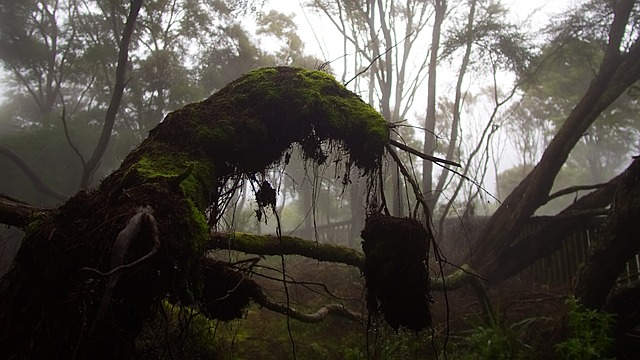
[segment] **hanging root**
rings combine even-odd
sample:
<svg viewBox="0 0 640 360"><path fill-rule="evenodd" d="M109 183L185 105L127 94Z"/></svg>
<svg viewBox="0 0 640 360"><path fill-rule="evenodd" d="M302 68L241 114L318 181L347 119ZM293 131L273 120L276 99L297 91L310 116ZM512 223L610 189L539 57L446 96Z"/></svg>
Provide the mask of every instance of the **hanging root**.
<svg viewBox="0 0 640 360"><path fill-rule="evenodd" d="M125 271L138 267L157 253L160 247L159 232L156 221L152 214L153 210L150 206L138 207L136 214L129 221L123 230L118 233L112 249L111 264L111 270L105 273L93 268L83 268L82 271L89 271L103 277L109 277L108 281L99 306L90 329L90 334L94 330L97 323L102 319L108 308L115 288L120 277ZM154 244L149 253L129 264L123 264L125 256L132 242L139 234L145 224L147 226Z"/></svg>
<svg viewBox="0 0 640 360"><path fill-rule="evenodd" d="M424 227L417 220L406 218L400 218L379 214L370 214L361 235L363 239L363 249L366 257L364 271L367 289L367 308L374 317L381 313L388 324L395 330L402 326L417 332L431 325L430 298L430 282L427 266L429 244L428 234Z"/></svg>

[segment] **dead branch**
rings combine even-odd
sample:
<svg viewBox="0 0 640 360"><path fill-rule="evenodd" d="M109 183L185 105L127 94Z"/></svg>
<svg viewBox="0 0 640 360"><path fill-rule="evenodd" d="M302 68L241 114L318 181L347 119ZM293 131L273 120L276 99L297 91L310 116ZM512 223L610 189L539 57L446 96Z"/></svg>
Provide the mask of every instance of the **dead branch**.
<svg viewBox="0 0 640 360"><path fill-rule="evenodd" d="M243 252L255 255L265 255L269 256L286 255L299 255L320 261L334 262L354 266L361 270L364 266L364 255L356 250L341 246L320 243L290 236L282 236L282 248L279 239L276 235L261 235L241 233L226 233L212 232L205 247L207 251L218 250L231 250ZM443 277L431 278L432 290L437 291L454 290L465 286L475 281L480 282L482 281L468 265L463 265L455 272Z"/></svg>
<svg viewBox="0 0 640 360"><path fill-rule="evenodd" d="M317 323L323 321L328 316L335 316L358 322L362 322L366 321L366 317L347 308L341 304L330 304L323 306L314 313L304 313L293 308L272 301L266 297L260 298L253 298L257 303L266 309L286 315L296 320L307 323Z"/></svg>
<svg viewBox="0 0 640 360"><path fill-rule="evenodd" d="M573 186L562 189L554 193L549 195L547 199L547 203L552 200L559 197L569 194L584 190L592 190L600 188L608 185L608 183L599 183L601 184L585 185Z"/></svg>
<svg viewBox="0 0 640 360"><path fill-rule="evenodd" d="M0 223L10 226L13 226L23 230L27 227L33 215L37 213L43 213L49 210L40 208L2 194L0 194Z"/></svg>
<svg viewBox="0 0 640 360"><path fill-rule="evenodd" d="M282 244L279 237L274 235L259 235L235 232L236 233L222 233L214 232L210 235L209 240L205 246L205 250L216 250L225 249L234 250L259 255L299 255L311 258L320 261L335 262L344 264L354 266L362 270L364 265L364 255L352 249L346 247L328 244L323 244L291 236L281 236Z"/></svg>
<svg viewBox="0 0 640 360"><path fill-rule="evenodd" d="M36 190L54 199L62 201L66 200L69 196L56 191L49 187L41 178L30 165L29 165L17 154L11 150L5 147L0 145L0 154L5 156L20 168L23 172L32 182Z"/></svg>
<svg viewBox="0 0 640 360"><path fill-rule="evenodd" d="M397 147L421 158L427 160L437 163L441 163L458 167L462 167L459 163L449 160L440 158L430 155L426 154L399 142L395 140L390 139L389 144Z"/></svg>

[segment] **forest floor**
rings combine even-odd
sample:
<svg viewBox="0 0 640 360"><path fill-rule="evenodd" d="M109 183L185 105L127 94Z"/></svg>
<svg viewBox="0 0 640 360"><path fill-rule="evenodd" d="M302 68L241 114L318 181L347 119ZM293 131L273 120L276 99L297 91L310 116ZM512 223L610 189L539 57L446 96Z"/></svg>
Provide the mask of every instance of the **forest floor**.
<svg viewBox="0 0 640 360"><path fill-rule="evenodd" d="M489 295L494 311L492 318L487 318L483 313L479 300L472 288L468 287L450 292L446 295L442 292L433 293L435 302L432 308L434 329L441 329L441 337L448 336L454 341L467 338L480 327L499 332L508 336L519 336L523 344L530 345L537 353L534 358L547 359L555 356L553 347L554 339L560 331L557 326L564 323L563 319L568 309L567 300L572 292L569 286L550 286L529 281L519 277L515 277L491 288Z"/></svg>
<svg viewBox="0 0 640 360"><path fill-rule="evenodd" d="M489 294L496 314L492 319L483 318L479 300L470 286L449 292L434 292L432 305L433 329L416 334L406 331L395 332L383 326L360 324L340 318L327 318L322 323L306 324L293 320L287 321L285 316L252 306L242 324L228 328L231 343L221 344L223 352L235 355L228 357L233 359L256 358L257 354L262 359L290 359L294 346L298 359L430 359L443 358L441 350L446 340L449 351L455 350L455 343L470 336L472 329L480 327L494 327L521 332L523 343L530 344L537 350L554 352L550 343L556 327L567 310L566 301L571 291L568 286L552 286L539 285L524 276L515 277L492 288ZM364 298L364 281L356 269L301 259L289 263L296 279L325 284L342 300L331 299L293 284L289 285L290 300L293 307L314 312L319 306L333 302L345 303L352 309L366 314ZM281 289L271 287L271 296L283 302ZM367 343L370 350L366 353ZM543 358L550 358L540 353Z"/></svg>
<svg viewBox="0 0 640 360"><path fill-rule="evenodd" d="M492 304L499 318L502 323L511 323L533 318L543 320L547 318L556 321L567 311L566 301L571 293L571 289L567 286L551 286L543 284L539 284L521 278L515 277L489 289L489 294ZM450 291L446 294L442 292L433 292L435 302L432 308L434 324L446 324L448 311L449 326L452 331L464 330L469 327L469 322L483 313L480 303L473 289L469 286L458 290Z"/></svg>

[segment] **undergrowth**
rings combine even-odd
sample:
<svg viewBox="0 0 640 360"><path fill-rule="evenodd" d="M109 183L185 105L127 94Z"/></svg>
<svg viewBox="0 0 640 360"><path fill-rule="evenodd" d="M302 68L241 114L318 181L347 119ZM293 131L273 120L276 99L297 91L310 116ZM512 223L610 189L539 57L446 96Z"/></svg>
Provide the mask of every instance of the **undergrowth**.
<svg viewBox="0 0 640 360"><path fill-rule="evenodd" d="M612 348L614 341L612 328L614 323L613 315L598 311L584 308L574 297L570 297L567 302L569 306L568 319L568 323L570 335L567 339L559 343L555 346L555 350L563 359L572 360L608 359L606 356Z"/></svg>
<svg viewBox="0 0 640 360"><path fill-rule="evenodd" d="M536 359L536 346L538 339L533 334L538 333L532 327L536 322L550 320L544 317L533 317L515 322L508 322L496 311L487 317L481 318L471 322L472 328L463 332L459 335L453 337L453 350L448 358L459 360L519 360Z"/></svg>

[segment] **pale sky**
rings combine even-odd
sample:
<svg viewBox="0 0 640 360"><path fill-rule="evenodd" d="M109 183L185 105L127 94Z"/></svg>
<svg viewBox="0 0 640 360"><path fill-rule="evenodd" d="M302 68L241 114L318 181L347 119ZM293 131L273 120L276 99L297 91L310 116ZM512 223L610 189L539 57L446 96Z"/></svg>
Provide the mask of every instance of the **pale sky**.
<svg viewBox="0 0 640 360"><path fill-rule="evenodd" d="M299 26L298 33L304 41L306 52L312 54L321 59L333 60L343 55L341 36L328 19L319 16L311 10L303 8L300 1L294 6L292 1L270 1L265 6L264 12L274 9L287 14L294 13L296 22ZM571 2L575 4L576 0L537 1L509 0L504 0L503 3L507 9L511 10L516 22L529 23L534 33L547 24L550 17L566 9ZM500 162L499 170L502 171L514 166L518 161L518 157L510 143L505 148L503 157ZM447 70L440 70L439 79L456 79L455 73L447 74ZM485 181L486 187L491 190L495 187L495 178L492 174ZM424 112L424 101L416 101L414 114ZM340 61L336 61L333 65L337 75L341 74ZM440 89L452 88L453 83L438 85ZM512 76L506 75L505 82L513 80ZM424 92L421 98L426 99L426 92ZM504 142L509 143L505 138ZM426 28L425 32L430 31Z"/></svg>

